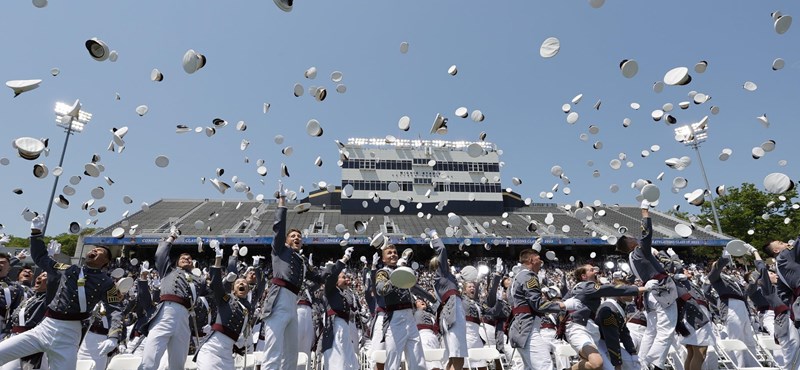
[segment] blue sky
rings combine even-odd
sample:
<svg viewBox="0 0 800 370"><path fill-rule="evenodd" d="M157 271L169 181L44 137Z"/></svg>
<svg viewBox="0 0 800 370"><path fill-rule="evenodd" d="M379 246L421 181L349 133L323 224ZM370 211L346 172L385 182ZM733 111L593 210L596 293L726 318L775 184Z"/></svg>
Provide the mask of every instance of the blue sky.
<svg viewBox="0 0 800 370"><path fill-rule="evenodd" d="M76 2L53 0L41 10L24 0L2 3L0 11L6 15L0 71L4 80L43 79L41 86L16 98L7 87L0 100L5 123L0 135L0 157L11 159L9 166L0 166L0 220L7 233L25 235L28 225L19 214L26 208L46 210L53 177L35 179L31 170L39 162L56 167L64 135L54 124L54 103L79 99L94 116L85 132L71 138L59 191L71 175L79 174L96 152L115 184L109 187L102 178L83 178L67 210L54 207L48 234L65 232L70 221L95 220L79 208L95 186L104 186L107 195L94 204L108 207L96 223L102 226L161 198L206 198L242 200L245 194L230 190L223 196L200 177L213 178L215 169L224 167L226 183L235 175L249 184L255 194L272 194L283 162L290 168L289 186L310 188L315 181L339 182L335 139L392 135L402 138L476 140L482 130L503 150L502 184L534 200L560 181L549 173L552 165L561 165L572 182L570 196L559 192L552 201L569 204L577 200L632 204L637 193L629 185L638 179L653 179L662 189L661 211L677 204L693 212L681 194L704 186L694 153L673 139L673 126L651 120L650 111L672 102L680 125L710 116L710 138L701 148L712 187L752 182L761 187L763 177L771 172L796 173L796 111L800 52L796 26L781 36L774 31L770 13L799 14L800 5L793 2L610 1L597 10L583 0L486 2L470 1L297 1L292 13L283 13L270 1L198 2L194 1ZM708 60L708 69L686 86L668 86L658 95L651 86L673 67L692 67L700 60ZM19 158L9 142L21 136L50 137L51 155L32 162ZM84 47L85 40L98 36L120 55L117 63L93 61ZM196 133L175 134L176 124L207 127L216 116L232 123L210 138ZM182 55L190 48L207 55L207 66L190 76L181 69ZM107 151L112 127L129 126L126 149L120 154ZM298 98L292 95L293 84L327 87L328 99L319 103L307 93ZM711 95L709 102L682 111L676 107L692 90ZM561 51L553 59L540 58L539 47L548 36L561 39ZM451 118L446 136L427 134L436 112ZM560 107L582 92L583 100L572 108L581 118L570 126ZM481 110L487 119L481 123L454 117L459 106ZM776 150L755 161L749 151L770 138L777 142ZM640 72L632 79L623 78L618 66L622 59L636 59ZM667 168L664 159L689 155L694 162L682 172ZM305 134L305 123L314 117L326 132L317 139ZM608 162L624 152L634 167L612 170ZM687 177L690 186L676 195L669 191L675 176ZM347 93L338 94L329 74L341 70ZM401 132L396 123L403 114L411 117L411 131ZM256 159L264 159L269 172L263 179L256 172ZM167 168L156 168L153 160L161 154L172 160ZM595 124L601 131L584 142L578 138ZM784 70L771 71L772 60L779 57L787 61ZM148 79L153 68L161 70L166 79L157 83ZM643 159L639 153L656 143L662 150ZM303 72L314 65L319 71L315 80L304 79ZM725 163L716 158L726 146L734 152ZM767 113L771 126L765 129L755 117ZM758 84L752 93L741 88L746 80ZM140 118L134 109L144 103L150 110ZM289 158L279 152L288 144L296 149ZM245 133L234 130L240 119L248 124ZM245 152L238 149L242 138L252 142ZM277 133L287 138L282 146L272 142ZM400 54L399 45L409 41L409 53ZM452 64L459 66L456 77L446 73ZM317 155L326 161L320 169L313 165ZM711 105L720 106L719 115L709 115ZM511 177L521 177L523 185L512 186ZM56 66L62 72L55 78L48 71ZM133 198L133 205L122 204L125 194ZM610 193L609 185L618 183L620 192ZM625 117L634 121L627 129L621 125ZM594 141L603 141L602 150L592 149ZM638 112L629 108L632 101L642 105ZM268 114L262 112L264 102L272 104ZM662 171L666 173L661 183L654 179ZM599 111L591 108L600 99ZM22 196L11 192L22 187Z"/></svg>

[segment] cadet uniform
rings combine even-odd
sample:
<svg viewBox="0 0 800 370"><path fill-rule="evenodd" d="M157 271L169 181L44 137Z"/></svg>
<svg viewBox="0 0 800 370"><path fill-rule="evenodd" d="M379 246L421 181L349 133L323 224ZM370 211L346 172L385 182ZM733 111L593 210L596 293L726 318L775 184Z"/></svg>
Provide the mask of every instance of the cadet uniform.
<svg viewBox="0 0 800 370"><path fill-rule="evenodd" d="M389 279L394 268L387 266L379 270L376 274L376 290L378 294L383 296L386 304L386 312L383 324L385 346L387 355L385 365L387 369L400 369L401 355L405 353L407 370L426 370L423 348L412 310L415 302L411 292L431 302L436 300L416 285L410 289L401 289L394 286Z"/></svg>
<svg viewBox="0 0 800 370"><path fill-rule="evenodd" d="M753 328L750 319L746 299L742 287L731 277L722 273L722 269L732 261L730 255L725 250L720 258L709 272L708 277L709 281L720 297L720 316L727 329L728 339L739 339L750 348L756 348L757 344L755 340ZM754 367L759 365L750 356L746 356L742 351L737 351L734 357L739 367Z"/></svg>
<svg viewBox="0 0 800 370"><path fill-rule="evenodd" d="M431 245L437 255L438 267L435 273L435 282L434 287L440 303L437 312L438 318L437 322L442 333L445 351L445 358L467 358L467 335L466 314L461 296L458 290L458 285L455 277L450 270L447 252L442 240L438 237L431 240Z"/></svg>
<svg viewBox="0 0 800 370"><path fill-rule="evenodd" d="M141 370L156 370L166 350L168 354L168 364L170 369L178 369L184 366L189 348L191 334L190 327L190 309L194 304L197 294L196 278L189 272L177 267L170 257L172 243L165 241L161 241L156 251L155 267L160 277L160 293L158 306L148 322L143 327L143 334L148 337L145 341L142 365Z"/></svg>
<svg viewBox="0 0 800 370"><path fill-rule="evenodd" d="M756 267L760 274L758 283L769 304L770 310L774 312L774 329L773 338L781 347L783 352L782 356L783 364L781 364L783 369L792 370L796 370L800 369L800 335L795 327L792 323L791 314L788 301L780 297L776 289L771 283L766 266L761 260L755 260ZM779 280L778 285L783 284Z"/></svg>
<svg viewBox="0 0 800 370"><path fill-rule="evenodd" d="M594 319L601 304L601 297L632 296L638 295L638 287L634 286L616 286L608 284L601 285L593 281L583 281L576 284L564 298L574 298L580 301L584 305L574 311L568 311L566 322L566 332L567 340L576 352L580 353L584 347L589 346L598 349L597 343L600 341L600 330Z"/></svg>
<svg viewBox="0 0 800 370"><path fill-rule="evenodd" d="M212 332L201 346L197 356L197 362L198 370L234 370L235 366L232 354L236 343L241 338L245 344L249 338L241 335L242 331L248 324L249 315L251 311L250 304L246 299L239 299L224 287L221 267L211 267L210 272L213 296L218 312L216 321L212 326Z"/></svg>
<svg viewBox="0 0 800 370"><path fill-rule="evenodd" d="M680 279L675 279L677 290L679 297L678 302L678 323L676 329L683 337L681 343L685 345L700 346L711 346L714 341L714 336L710 310L707 302L701 288L685 278Z"/></svg>
<svg viewBox="0 0 800 370"><path fill-rule="evenodd" d="M150 317L155 309L153 302L148 280L137 279L136 290L136 304L134 310L137 319L128 335L128 341L127 352L131 354L141 355L144 351L143 341L146 339L142 333L147 325Z"/></svg>
<svg viewBox="0 0 800 370"><path fill-rule="evenodd" d="M43 320L45 312L47 308L46 292L36 292L19 306L12 314L5 331L8 334L13 336L31 330ZM2 370L18 370L24 368L35 368L48 369L47 359L42 352L35 354L11 361L2 367Z"/></svg>
<svg viewBox="0 0 800 370"><path fill-rule="evenodd" d="M271 255L273 275L262 310L262 328L265 340L264 356L256 361L265 369L296 369L298 348L298 323L297 310L298 296L304 280L307 267L305 258L286 244L286 207L277 207L273 229L274 233Z"/></svg>
<svg viewBox="0 0 800 370"><path fill-rule="evenodd" d="M436 325L436 314L427 305L425 309L416 309L414 313L417 328L420 334L420 339L424 350L440 349L441 345L439 339L439 334L438 325ZM434 361L426 361L427 369L444 369L441 361L438 360Z"/></svg>
<svg viewBox="0 0 800 370"><path fill-rule="evenodd" d="M367 356L372 367L376 366L373 360L372 352L379 350L385 350L385 344L383 340L384 335L383 324L385 318L386 308L385 302L383 296L377 294L375 284L375 276L377 272L377 268L373 268L367 276L367 280L365 285L374 298L374 306L375 306L370 323L370 329L368 333L370 337L370 345L367 351Z"/></svg>
<svg viewBox="0 0 800 370"><path fill-rule="evenodd" d="M322 348L324 363L324 369L358 370L359 366L356 347L352 340L350 325L351 320L350 305L344 294L348 293L337 288L337 282L339 275L346 265L339 259L330 270L325 282L324 291L328 306L326 314L327 319L322 339Z"/></svg>
<svg viewBox="0 0 800 370"><path fill-rule="evenodd" d="M105 307L102 303L98 303L94 308L91 316L88 321L88 330L84 337L78 352L78 360L93 360L97 369L105 369L108 359L109 352L103 353L101 351L103 343L108 337L110 319L107 311Z"/></svg>
<svg viewBox="0 0 800 370"><path fill-rule="evenodd" d="M514 276L509 302L512 308L509 329L509 337L512 348L518 349L526 370L552 370L553 364L550 355L550 345L542 339L540 332L542 316L548 313L555 313L560 312L559 305L549 302L544 303L537 275L525 267Z"/></svg>
<svg viewBox="0 0 800 370"><path fill-rule="evenodd" d="M598 351L603 358L603 366L604 370L614 370L616 366L621 366L625 370L637 370L641 368L637 358L637 352L632 340L630 333L625 325L625 312L622 306L616 299L607 299L597 308L596 322L598 322L601 339L598 345Z"/></svg>
<svg viewBox="0 0 800 370"><path fill-rule="evenodd" d="M794 320L794 327L800 326L800 237L797 237L792 248L787 248L780 252L776 258L776 263L777 267L776 272L780 281L778 288L778 295L791 309Z"/></svg>
<svg viewBox="0 0 800 370"><path fill-rule="evenodd" d="M465 313L466 325L466 340L467 348L482 348L484 345L484 340L481 334L481 317L482 317L480 304L475 300L468 296L464 295L462 299ZM473 360L469 359L469 368L486 367L487 365L485 360ZM476 288L476 295L477 293L477 286Z"/></svg>
<svg viewBox="0 0 800 370"><path fill-rule="evenodd" d="M637 309L636 311L628 316L628 320L626 324L632 338L634 345L637 349L637 355L644 335L647 329L646 313L641 309Z"/></svg>
<svg viewBox="0 0 800 370"><path fill-rule="evenodd" d="M648 216L642 219L642 237L638 246L629 255L630 267L638 279L644 282L655 279L659 281L658 289L645 293L644 305L647 312L646 316L647 326L639 347L638 357L644 365L653 365L663 369L670 346L674 339L674 334L677 323L677 308L675 304L677 296L674 283L669 277L661 262L652 254L652 221Z"/></svg>
<svg viewBox="0 0 800 370"><path fill-rule="evenodd" d="M300 352L304 352L309 355L314 347L316 336L313 314L313 307L314 299L312 298L321 285L318 283L309 279L313 278L315 280L321 279L313 270L308 270L306 279L303 283L304 287L299 296L296 308L296 313L298 324L298 344Z"/></svg>
<svg viewBox="0 0 800 370"><path fill-rule="evenodd" d="M10 316L28 296L32 294L29 288L17 282L13 281L7 276L0 278L0 321L4 325L12 320Z"/></svg>
<svg viewBox="0 0 800 370"><path fill-rule="evenodd" d="M89 317L89 309L101 301L105 302L112 318L108 337L118 341L121 331L121 314L117 305L119 301L118 292L111 277L106 273L98 269L58 263L48 255L41 232L30 236L31 254L37 266L48 273L46 298L49 303L42 322L32 329L12 337L0 343L0 365L16 359L44 351L48 357L50 367L54 369L76 369L78 345L76 338L81 337L81 321Z"/></svg>

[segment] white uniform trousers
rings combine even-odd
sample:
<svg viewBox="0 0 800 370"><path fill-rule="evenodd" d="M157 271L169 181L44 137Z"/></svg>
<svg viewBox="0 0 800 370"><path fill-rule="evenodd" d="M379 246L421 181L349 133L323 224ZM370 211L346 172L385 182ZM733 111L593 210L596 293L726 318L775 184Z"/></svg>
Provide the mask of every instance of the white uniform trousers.
<svg viewBox="0 0 800 370"><path fill-rule="evenodd" d="M790 370L800 370L800 334L796 328L792 324L789 320L789 327L786 334L778 338L779 343L783 351L784 361L784 365L781 369Z"/></svg>
<svg viewBox="0 0 800 370"><path fill-rule="evenodd" d="M419 330L421 342L422 342L423 350L439 349L441 346L439 339L435 333L430 329L422 329ZM427 369L444 369L442 361L426 361Z"/></svg>
<svg viewBox="0 0 800 370"><path fill-rule="evenodd" d="M347 321L339 317L333 316L327 318L333 318L333 326L334 338L332 347L326 350L323 354L324 365L323 370L359 370L359 359L357 355L351 339L350 326Z"/></svg>
<svg viewBox="0 0 800 370"><path fill-rule="evenodd" d="M754 332L747 307L743 301L736 299L728 299L728 306L726 322L727 333L729 339L737 339L743 342L749 348L757 348L757 344L754 336ZM751 356L747 355L742 351L738 351L732 358L739 367L756 367L760 365Z"/></svg>
<svg viewBox="0 0 800 370"><path fill-rule="evenodd" d="M481 325L473 322L466 322L466 338L467 348L483 348L484 344L481 337L482 337L480 333L481 329ZM485 367L487 366L487 362L483 360L470 360L469 362L470 368Z"/></svg>
<svg viewBox="0 0 800 370"><path fill-rule="evenodd" d="M214 331L207 341L201 347L197 357L197 370L235 370L235 362L232 354L234 342L234 340L220 332Z"/></svg>
<svg viewBox="0 0 800 370"><path fill-rule="evenodd" d="M634 362L633 358L627 351L621 343L620 346L620 350L622 358L622 370L640 370L640 364L638 361ZM597 344L599 352L603 360L603 370L614 370L615 368L610 359L608 355L608 349L605 340L601 339Z"/></svg>
<svg viewBox="0 0 800 370"><path fill-rule="evenodd" d="M305 305L298 304L296 310L298 332L297 330L298 342L298 349L300 352L304 352L309 356L314 344L315 334L313 323L312 307Z"/></svg>
<svg viewBox="0 0 800 370"><path fill-rule="evenodd" d="M442 340L444 343L445 354L444 358L465 358L469 356L467 350L468 346L466 341L467 335L465 313L462 302L460 297L456 296L452 296L448 299L455 299L454 310L453 314L455 318L453 325L448 328L444 317L440 317L439 324L442 335Z"/></svg>
<svg viewBox="0 0 800 370"><path fill-rule="evenodd" d="M541 328L540 333L542 337L545 342L549 343L550 347L550 351L555 357L555 345L559 342L556 338L557 332L555 329L547 328ZM561 370L565 369L569 367L569 356L556 356L555 359L555 370Z"/></svg>
<svg viewBox="0 0 800 370"><path fill-rule="evenodd" d="M402 354L405 353L406 365L406 370L426 370L424 353L412 308L393 311L392 316L385 337L385 342L387 357L385 365L385 369L400 369Z"/></svg>
<svg viewBox="0 0 800 370"><path fill-rule="evenodd" d="M642 339L646 330L646 326L634 323L628 322L626 325L630 333L633 344L637 351L641 348Z"/></svg>
<svg viewBox="0 0 800 370"><path fill-rule="evenodd" d="M599 328L592 319L588 319L585 326L575 322L568 322L566 326L566 338L569 343L578 354L584 347L589 346L598 349L597 342L600 342L600 335Z"/></svg>
<svg viewBox="0 0 800 370"><path fill-rule="evenodd" d="M774 323L775 315L773 310L770 309L765 311L761 315L761 320L763 328L767 331L770 337L774 337ZM783 353L783 349L771 351L772 355L779 367L785 367L785 359Z"/></svg>
<svg viewBox="0 0 800 370"><path fill-rule="evenodd" d="M495 347L496 343L496 326L491 324L483 323L481 325L481 329L480 333L485 342L487 346Z"/></svg>
<svg viewBox="0 0 800 370"><path fill-rule="evenodd" d="M507 362L511 365L511 370L524 370L524 364L522 358L520 354L520 350L512 348L509 342L505 333L502 334L503 348L503 354L506 358Z"/></svg>
<svg viewBox="0 0 800 370"><path fill-rule="evenodd" d="M383 341L383 321L385 317L385 313L381 312L377 312L374 322L372 336L370 342L370 346L367 352L367 357L370 363L370 368L375 368L375 363L372 355L373 351L380 350L385 350L385 344Z"/></svg>
<svg viewBox="0 0 800 370"><path fill-rule="evenodd" d="M517 350L520 354L525 370L553 370L553 364L550 355L550 345L543 338L540 333L541 317L536 317L533 322L531 332L528 337L523 348Z"/></svg>
<svg viewBox="0 0 800 370"><path fill-rule="evenodd" d="M285 288L280 288L272 309L270 316L263 320L265 340L264 356L260 359L256 359L263 369L296 370L299 347L298 334L297 295Z"/></svg>
<svg viewBox="0 0 800 370"><path fill-rule="evenodd" d="M653 294L647 294L648 306L655 308L651 311L646 313L647 326L641 341L638 353L639 358L645 368L649 365L657 366L663 369L671 345L674 339L675 330L677 323L677 304L673 303L667 307L658 302Z"/></svg>
<svg viewBox="0 0 800 370"><path fill-rule="evenodd" d="M356 325L355 321L350 321L348 325L349 329L350 338L352 342L354 352L358 357L360 345L360 340L359 331ZM358 320L358 317L355 317L354 320Z"/></svg>
<svg viewBox="0 0 800 370"><path fill-rule="evenodd" d="M22 370L22 364L20 359L16 359L11 361L0 367L0 370ZM40 369L49 369L47 358L47 354L43 354ZM11 338L14 334L11 335L4 338L5 339Z"/></svg>
<svg viewBox="0 0 800 370"><path fill-rule="evenodd" d="M45 352L51 369L68 370L76 368L77 360L78 344L76 339L81 337L81 321L74 321L58 320L46 317L42 322L32 329L9 338L0 343L0 364L4 364L20 358L40 352Z"/></svg>
<svg viewBox="0 0 800 370"><path fill-rule="evenodd" d="M189 311L181 304L169 301L165 301L156 317L152 321L144 347L141 370L158 370L162 357L168 349L168 363L170 369L179 369L184 366L189 348L189 343L191 336L189 324Z"/></svg>
<svg viewBox="0 0 800 370"><path fill-rule="evenodd" d="M87 332L81 345L78 352L78 360L91 360L95 362L95 369L105 369L108 361L108 356L100 353L100 344L108 339L107 335L102 335L87 331Z"/></svg>

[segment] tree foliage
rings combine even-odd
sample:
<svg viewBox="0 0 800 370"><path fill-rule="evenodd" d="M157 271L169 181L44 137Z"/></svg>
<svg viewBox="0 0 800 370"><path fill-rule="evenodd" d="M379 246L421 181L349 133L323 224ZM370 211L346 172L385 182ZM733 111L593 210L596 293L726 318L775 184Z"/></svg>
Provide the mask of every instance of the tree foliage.
<svg viewBox="0 0 800 370"><path fill-rule="evenodd" d="M61 254L69 256L73 256L78 242L79 235L66 233L61 233L54 237L50 236L46 236L44 240L46 244L50 242L53 238L61 244ZM10 236L11 240L6 245L7 248L16 249L28 249L30 246L29 238L25 237ZM80 236L90 235L95 233L98 230L95 228L88 228L81 231Z"/></svg>
<svg viewBox="0 0 800 370"><path fill-rule="evenodd" d="M793 204L792 199L798 196L796 188L781 195L771 194L758 189L754 184L744 183L738 188L734 187L727 189L726 194L715 200L719 218L723 233L751 244L758 248L768 242L775 240L789 240L798 236L798 223L800 215L799 206ZM701 207L700 222L707 222L714 226L712 209L710 202L705 202Z"/></svg>

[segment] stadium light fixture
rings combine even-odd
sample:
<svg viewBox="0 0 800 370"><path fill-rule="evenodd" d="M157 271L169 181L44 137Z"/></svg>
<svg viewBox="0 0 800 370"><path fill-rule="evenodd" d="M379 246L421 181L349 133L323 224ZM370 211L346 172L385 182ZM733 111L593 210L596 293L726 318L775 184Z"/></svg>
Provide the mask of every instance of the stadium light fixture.
<svg viewBox="0 0 800 370"><path fill-rule="evenodd" d="M697 154L698 160L705 183L706 187L706 192L709 196L713 215L719 233L722 233L721 225L719 220L714 198L703 163L699 148L701 143L705 142L708 138L708 116L706 116L698 122L682 126L675 129L675 140L685 145L694 149Z"/></svg>
<svg viewBox="0 0 800 370"><path fill-rule="evenodd" d="M64 145L61 154L58 166L62 167L70 136L74 133L79 133L83 131L92 118L92 114L81 110L82 106L78 99L71 105L61 102L57 102L54 109L56 117L56 125L64 129L66 134ZM57 187L60 176L54 176L54 182L45 217L45 224L42 230L43 235L46 232Z"/></svg>

